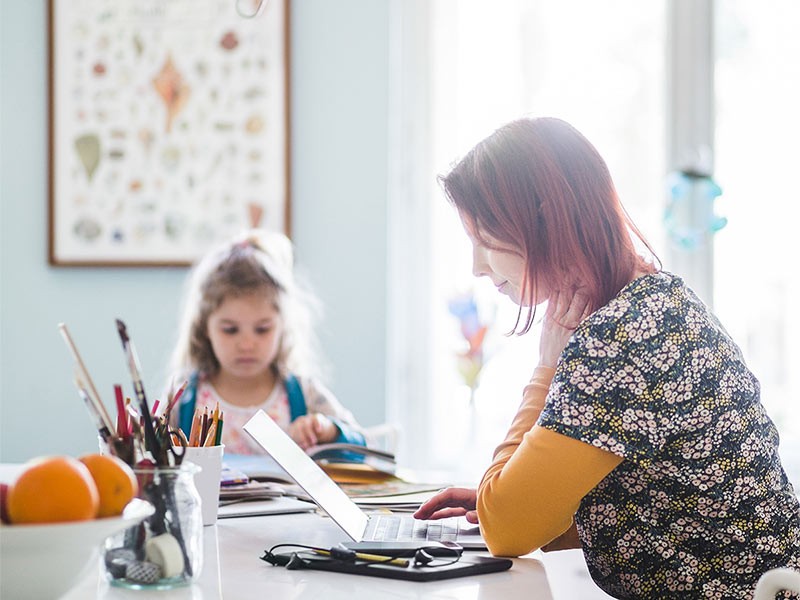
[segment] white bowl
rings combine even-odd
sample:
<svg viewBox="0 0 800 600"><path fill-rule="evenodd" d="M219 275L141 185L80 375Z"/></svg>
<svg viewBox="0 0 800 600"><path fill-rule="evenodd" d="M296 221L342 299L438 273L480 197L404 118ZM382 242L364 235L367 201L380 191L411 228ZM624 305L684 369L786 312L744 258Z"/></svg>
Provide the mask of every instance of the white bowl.
<svg viewBox="0 0 800 600"><path fill-rule="evenodd" d="M81 581L96 564L99 548L107 537L138 523L153 513L154 509L150 503L135 498L126 507L122 516L85 521L51 524L1 525L0 533L0 599L30 598L53 599L60 597Z"/></svg>

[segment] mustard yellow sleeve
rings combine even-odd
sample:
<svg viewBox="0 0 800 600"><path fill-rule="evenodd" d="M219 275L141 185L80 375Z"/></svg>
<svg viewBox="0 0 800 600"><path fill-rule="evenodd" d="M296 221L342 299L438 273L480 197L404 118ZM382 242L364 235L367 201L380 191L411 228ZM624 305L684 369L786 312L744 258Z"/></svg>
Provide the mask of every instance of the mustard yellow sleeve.
<svg viewBox="0 0 800 600"><path fill-rule="evenodd" d="M530 552L550 542L569 529L581 499L621 462L622 458L611 453L535 425L543 406L554 372L552 368L538 367L523 393L523 400L504 441L496 450L492 464L486 472L478 488L477 507L482 533L492 554L504 556L519 556Z"/></svg>
<svg viewBox="0 0 800 600"><path fill-rule="evenodd" d="M537 367L529 383L523 390L523 399L510 427L505 439L496 449L494 455L494 461L503 456L510 456L519 444L524 434L531 430L538 418L544 406L545 400L553 377L555 373L555 369L547 367Z"/></svg>

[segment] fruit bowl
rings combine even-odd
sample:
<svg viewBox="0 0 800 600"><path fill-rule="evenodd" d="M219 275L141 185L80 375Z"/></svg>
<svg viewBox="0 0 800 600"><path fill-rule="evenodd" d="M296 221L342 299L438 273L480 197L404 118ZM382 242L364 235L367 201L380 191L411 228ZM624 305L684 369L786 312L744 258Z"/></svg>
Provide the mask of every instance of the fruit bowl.
<svg viewBox="0 0 800 600"><path fill-rule="evenodd" d="M126 507L121 516L82 521L52 524L0 525L0 563L2 570L0 581L0 598L58 598L80 582L96 564L99 549L107 537L137 524L154 512L153 506L145 501L135 498Z"/></svg>

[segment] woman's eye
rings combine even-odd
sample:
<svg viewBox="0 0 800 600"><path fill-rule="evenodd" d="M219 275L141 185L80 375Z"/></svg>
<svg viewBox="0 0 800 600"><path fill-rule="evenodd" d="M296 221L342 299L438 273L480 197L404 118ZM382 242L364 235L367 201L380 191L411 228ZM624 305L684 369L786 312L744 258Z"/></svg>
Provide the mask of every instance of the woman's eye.
<svg viewBox="0 0 800 600"><path fill-rule="evenodd" d="M238 332L238 328L234 327L226 327L222 329L222 332L227 335L234 335Z"/></svg>
<svg viewBox="0 0 800 600"><path fill-rule="evenodd" d="M260 335L264 335L267 334L272 331L272 327L260 327L256 329L256 333Z"/></svg>

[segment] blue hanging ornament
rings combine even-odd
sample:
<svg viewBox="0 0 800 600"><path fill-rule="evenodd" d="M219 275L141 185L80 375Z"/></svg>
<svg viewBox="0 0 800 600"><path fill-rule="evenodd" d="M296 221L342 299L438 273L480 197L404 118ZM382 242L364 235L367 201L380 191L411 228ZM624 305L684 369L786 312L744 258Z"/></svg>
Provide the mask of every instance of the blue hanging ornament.
<svg viewBox="0 0 800 600"><path fill-rule="evenodd" d="M715 214L713 201L723 193L720 187L710 175L687 170L670 173L667 177L669 200L664 215L664 224L671 242L682 249L690 251L702 246L712 236L726 226L727 218Z"/></svg>

